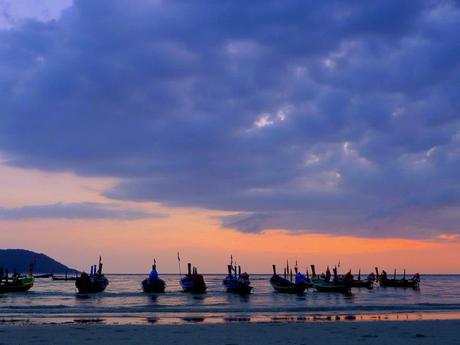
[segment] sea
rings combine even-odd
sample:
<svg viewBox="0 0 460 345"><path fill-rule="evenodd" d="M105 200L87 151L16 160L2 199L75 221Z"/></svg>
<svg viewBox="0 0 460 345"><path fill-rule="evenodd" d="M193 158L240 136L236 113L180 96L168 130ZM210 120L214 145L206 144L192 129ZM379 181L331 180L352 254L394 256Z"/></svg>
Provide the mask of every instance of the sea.
<svg viewBox="0 0 460 345"><path fill-rule="evenodd" d="M91 323L104 324L170 324L193 323L260 322L303 322L318 321L322 322L376 320L460 319L460 275L422 275L420 289L383 288L377 286L373 289L353 289L351 294L315 292L312 288L301 295L275 293L269 282L271 275L252 275L251 280L254 290L252 294L244 296L225 292L222 283L224 275L218 274L208 274L204 276L209 290L203 294L193 294L182 292L179 283L180 276L176 274L160 275L167 282L166 292L161 294L149 294L142 292L141 281L147 276L138 274L114 274L105 276L111 281L105 292L85 295L78 294L73 281L54 281L50 279L37 279L33 288L29 292L0 294L0 323L43 324Z"/></svg>

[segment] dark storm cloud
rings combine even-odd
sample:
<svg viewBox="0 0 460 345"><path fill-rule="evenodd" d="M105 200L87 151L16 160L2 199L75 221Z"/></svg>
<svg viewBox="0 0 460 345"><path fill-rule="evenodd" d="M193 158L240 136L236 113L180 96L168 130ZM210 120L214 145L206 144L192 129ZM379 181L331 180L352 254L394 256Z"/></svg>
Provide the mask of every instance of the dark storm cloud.
<svg viewBox="0 0 460 345"><path fill-rule="evenodd" d="M373 236L428 237L459 232L459 175L460 45L457 34L460 10L454 2L411 1L325 2L293 1L106 1L76 1L57 21L43 22L30 21L15 29L0 32L0 93L2 100L0 130L0 150L10 157L9 164L46 170L70 170L85 176L116 176L124 181L104 194L115 199L154 201L167 205L234 211L236 215L222 219L225 225L245 232L284 227L288 230Z"/></svg>
<svg viewBox="0 0 460 345"><path fill-rule="evenodd" d="M31 205L13 208L0 208L0 220L13 220L36 219L105 219L132 220L152 218L164 218L168 215L161 213L157 213L125 208L112 204L105 204L89 202L82 202L78 203L61 203L42 205Z"/></svg>

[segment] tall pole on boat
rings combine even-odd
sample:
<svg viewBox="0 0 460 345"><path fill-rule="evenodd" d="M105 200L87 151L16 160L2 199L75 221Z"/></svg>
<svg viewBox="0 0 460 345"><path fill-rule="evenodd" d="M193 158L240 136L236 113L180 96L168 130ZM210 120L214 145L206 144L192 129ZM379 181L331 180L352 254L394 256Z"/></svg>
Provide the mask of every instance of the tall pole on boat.
<svg viewBox="0 0 460 345"><path fill-rule="evenodd" d="M288 276L289 274L289 263L287 259L286 264L286 270Z"/></svg>
<svg viewBox="0 0 460 345"><path fill-rule="evenodd" d="M103 267L101 256L99 258L99 265L97 273L98 276L101 276L102 274L102 265Z"/></svg>
<svg viewBox="0 0 460 345"><path fill-rule="evenodd" d="M314 266L312 263L311 267L312 271L312 278L316 278L315 264Z"/></svg>
<svg viewBox="0 0 460 345"><path fill-rule="evenodd" d="M177 256L179 269L180 276L182 276L181 269L181 264L179 252L177 252Z"/></svg>

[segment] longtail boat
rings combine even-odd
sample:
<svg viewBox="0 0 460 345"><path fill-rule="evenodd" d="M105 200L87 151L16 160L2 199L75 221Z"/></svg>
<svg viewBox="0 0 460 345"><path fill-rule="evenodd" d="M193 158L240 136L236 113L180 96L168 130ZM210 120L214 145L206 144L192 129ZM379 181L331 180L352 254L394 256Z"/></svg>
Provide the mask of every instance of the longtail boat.
<svg viewBox="0 0 460 345"><path fill-rule="evenodd" d="M188 263L188 274L181 278L180 284L184 292L200 293L204 293L206 291L207 287L202 274L198 274L196 266L192 268L191 263Z"/></svg>
<svg viewBox="0 0 460 345"><path fill-rule="evenodd" d="M100 256L99 261L99 266L96 272L96 265L92 266L91 269L90 276L85 272L81 273L81 276L77 278L75 284L77 289L79 293L94 293L103 292L109 284L108 279L103 275L102 270L102 262Z"/></svg>
<svg viewBox="0 0 460 345"><path fill-rule="evenodd" d="M358 277L357 279L353 279L351 282L351 287L354 288L363 288L372 289L374 285L375 277L373 274L371 274L364 280L361 279L361 270L359 270Z"/></svg>
<svg viewBox="0 0 460 345"><path fill-rule="evenodd" d="M223 284L227 292L237 293L242 294L250 294L253 288L250 284L249 276L247 272L241 273L241 266L233 266L233 261L231 258L231 263L227 266L228 270L228 275L223 279Z"/></svg>
<svg viewBox="0 0 460 345"><path fill-rule="evenodd" d="M304 280L299 280L293 281L293 275L292 268L290 271L288 263L284 271L284 278L277 274L276 269L276 265L272 265L273 269L273 275L270 280L270 283L276 292L283 293L303 294L307 286L306 285Z"/></svg>
<svg viewBox="0 0 460 345"><path fill-rule="evenodd" d="M48 273L46 274L42 274L34 275L33 277L36 279L45 279L50 278L54 275L52 273Z"/></svg>
<svg viewBox="0 0 460 345"><path fill-rule="evenodd" d="M333 280L330 280L329 274L324 277L320 277L316 275L315 268L312 264L312 280L314 288L319 292L333 292L346 293L350 293L350 287L349 276L345 279L339 279L337 274L337 270L338 269L334 268L334 275ZM328 270L329 273L329 267Z"/></svg>
<svg viewBox="0 0 460 345"><path fill-rule="evenodd" d="M376 266L376 271L380 287L390 287L407 288L418 289L420 285L420 276L417 272L411 279L406 279L406 273L404 269L404 274L402 279L396 279L396 271L395 269L393 279L388 278L387 274L383 269L382 274L379 275L378 269Z"/></svg>
<svg viewBox="0 0 460 345"><path fill-rule="evenodd" d="M158 275L156 267L156 259L154 259L154 263L152 266L152 270L150 274L147 278L142 281L142 288L144 292L149 293L163 293L165 290L166 285L165 281L159 278Z"/></svg>
<svg viewBox="0 0 460 345"><path fill-rule="evenodd" d="M51 277L53 281L76 281L78 277L77 278L77 273L75 273L75 276L68 276L67 272L66 271L64 276L59 276L52 274Z"/></svg>
<svg viewBox="0 0 460 345"><path fill-rule="evenodd" d="M28 275L22 276L16 273L9 277L7 269L4 273L3 269L0 270L0 293L24 292L29 290L33 287L34 283L34 278L32 274L32 264L30 268Z"/></svg>

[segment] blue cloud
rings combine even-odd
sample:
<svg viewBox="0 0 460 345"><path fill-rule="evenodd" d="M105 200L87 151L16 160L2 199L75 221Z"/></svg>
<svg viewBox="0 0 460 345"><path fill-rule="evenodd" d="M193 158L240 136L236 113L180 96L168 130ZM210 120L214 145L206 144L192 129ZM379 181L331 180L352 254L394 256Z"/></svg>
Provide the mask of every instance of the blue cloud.
<svg viewBox="0 0 460 345"><path fill-rule="evenodd" d="M244 231L258 231L271 228L368 236L432 237L442 233L458 233L460 142L460 49L457 34L460 10L456 2L408 1L329 2L283 1L232 1L160 2L117 0L92 1L78 0L56 20L47 22L30 21L14 29L0 31L0 95L4 101L0 110L0 150L10 158L10 165L54 171L71 170L83 176L113 176L123 181L104 194L115 199L154 201L167 205L234 211L238 217L224 219L224 225Z"/></svg>
<svg viewBox="0 0 460 345"><path fill-rule="evenodd" d="M141 210L123 207L113 204L105 204L89 202L82 202L78 203L61 203L41 205L30 205L13 208L0 208L0 220L16 220L39 219L105 219L128 220L133 220L153 218L166 218L167 214L156 212L149 212Z"/></svg>

